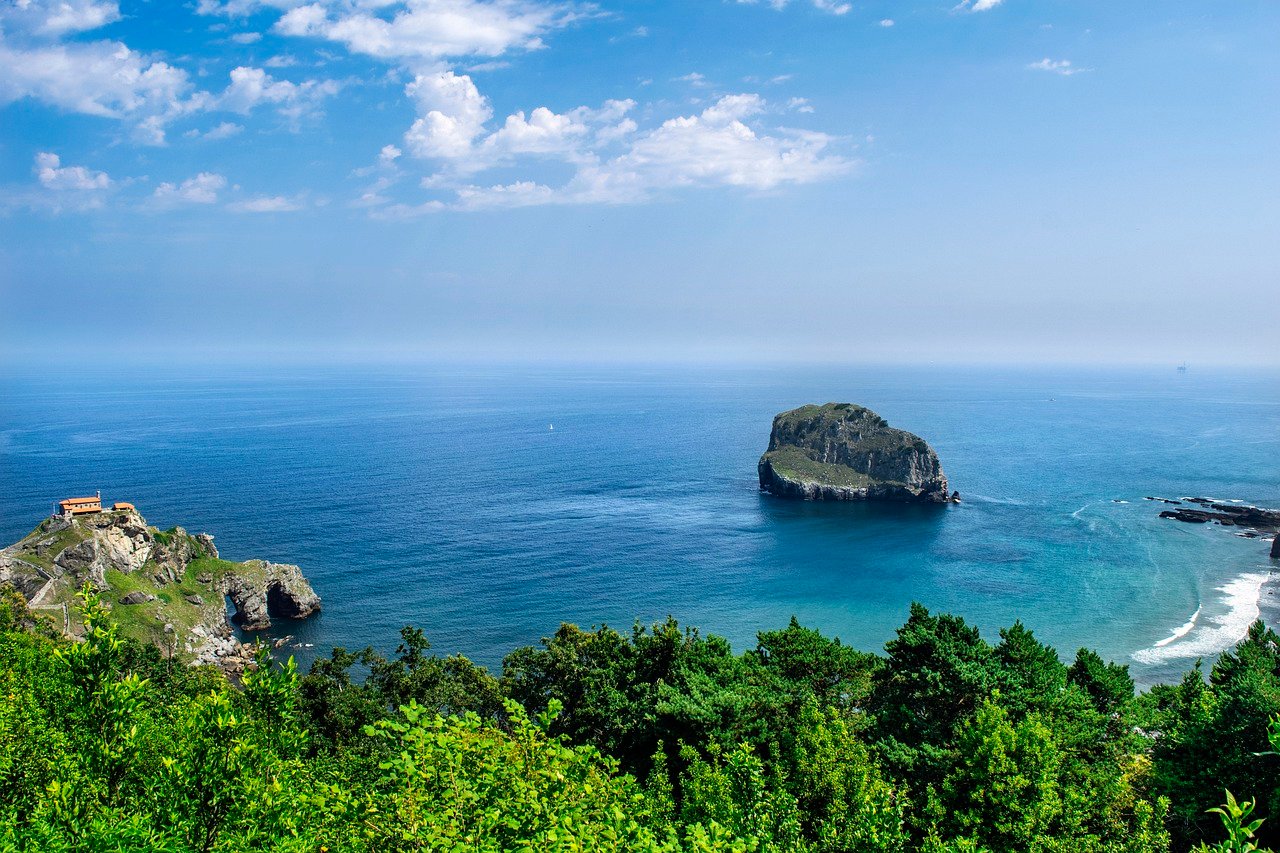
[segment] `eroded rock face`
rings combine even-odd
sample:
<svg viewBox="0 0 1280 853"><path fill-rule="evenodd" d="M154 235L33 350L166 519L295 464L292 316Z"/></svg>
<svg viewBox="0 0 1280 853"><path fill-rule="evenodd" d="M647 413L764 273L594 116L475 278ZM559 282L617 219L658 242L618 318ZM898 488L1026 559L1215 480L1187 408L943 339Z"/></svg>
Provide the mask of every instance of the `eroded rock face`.
<svg viewBox="0 0 1280 853"><path fill-rule="evenodd" d="M884 419L864 407L846 403L811 405L779 414L774 419L769 445L758 466L760 489L775 495L806 500L880 500L909 502L942 503L950 501L948 483L936 453L921 437L889 426Z"/></svg>
<svg viewBox="0 0 1280 853"><path fill-rule="evenodd" d="M48 576L40 566L0 551L0 585L9 584L25 597L29 601L36 596L48 581Z"/></svg>
<svg viewBox="0 0 1280 853"><path fill-rule="evenodd" d="M224 594L230 598L235 609L234 620L245 630L262 630L271 627L271 616L294 619L305 618L321 610L321 600L297 566L257 561L246 564L257 569L227 576L224 583Z"/></svg>
<svg viewBox="0 0 1280 853"><path fill-rule="evenodd" d="M67 633L74 636L75 622L66 618L68 608L76 606L75 594L87 580L101 593L105 604L117 606L116 616L143 630L165 654L183 653L197 662L212 663L230 671L243 664L224 599L232 598L238 620L249 631L269 627L273 618L304 618L320 610L320 600L297 566L257 561L207 563L191 578L192 562L203 557L221 558L211 535L189 534L179 526L163 532L149 526L137 510L110 510L81 516L59 515L44 520L30 535L0 551L0 583L9 583L24 595L33 610L55 618ZM107 572L133 573L138 589L122 595L111 589Z"/></svg>
<svg viewBox="0 0 1280 853"><path fill-rule="evenodd" d="M35 553L52 556L55 568L70 575L80 582L88 580L98 589L106 588L105 572L109 569L128 574L140 570L152 556L154 545L153 536L142 517L135 512L104 512L71 520L65 517L55 517L48 522L41 540L35 544ZM55 554L52 553L60 540L59 533L75 527L84 538Z"/></svg>

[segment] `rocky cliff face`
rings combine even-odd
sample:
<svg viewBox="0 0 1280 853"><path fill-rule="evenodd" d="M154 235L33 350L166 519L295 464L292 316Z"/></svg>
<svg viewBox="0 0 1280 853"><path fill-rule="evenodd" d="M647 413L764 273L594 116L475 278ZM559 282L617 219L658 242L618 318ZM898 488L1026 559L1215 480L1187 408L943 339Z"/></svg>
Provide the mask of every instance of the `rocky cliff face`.
<svg viewBox="0 0 1280 853"><path fill-rule="evenodd" d="M775 416L768 449L760 459L758 470L761 490L780 496L809 500L879 500L936 503L958 500L958 495L949 495L947 481L936 453L924 440L911 433L890 427L886 421L867 408L847 403L804 406Z"/></svg>
<svg viewBox="0 0 1280 853"><path fill-rule="evenodd" d="M76 634L73 605L75 594L87 581L115 611L116 618L128 635L157 644L164 652L203 662L229 665L236 661L231 619L247 631L270 628L272 616L299 620L319 611L322 603L298 567L261 561L233 562L221 559L210 534L190 534L179 526L164 532L150 526L134 509L48 518L23 540L0 551L0 583L9 583L24 595L33 611L52 615L67 634ZM226 603L229 599L235 611L229 619Z"/></svg>
<svg viewBox="0 0 1280 853"><path fill-rule="evenodd" d="M227 575L224 581L224 591L235 608L234 620L245 630L261 630L271 626L271 615L294 619L305 618L321 610L321 602L297 565L279 564L262 561L251 561L245 566L252 566L254 570Z"/></svg>

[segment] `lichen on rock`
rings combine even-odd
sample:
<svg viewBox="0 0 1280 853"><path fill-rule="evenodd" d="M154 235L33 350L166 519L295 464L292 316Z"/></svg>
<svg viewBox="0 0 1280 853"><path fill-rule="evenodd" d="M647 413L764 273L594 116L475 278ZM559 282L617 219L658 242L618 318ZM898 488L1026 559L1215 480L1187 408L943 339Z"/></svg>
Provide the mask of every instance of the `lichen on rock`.
<svg viewBox="0 0 1280 853"><path fill-rule="evenodd" d="M952 500L938 456L923 438L891 426L868 408L848 403L828 403L824 405L809 405L779 414L774 419L769 444L758 465L760 489L777 496L809 500L833 500L840 501L877 500L906 502L943 503Z"/></svg>

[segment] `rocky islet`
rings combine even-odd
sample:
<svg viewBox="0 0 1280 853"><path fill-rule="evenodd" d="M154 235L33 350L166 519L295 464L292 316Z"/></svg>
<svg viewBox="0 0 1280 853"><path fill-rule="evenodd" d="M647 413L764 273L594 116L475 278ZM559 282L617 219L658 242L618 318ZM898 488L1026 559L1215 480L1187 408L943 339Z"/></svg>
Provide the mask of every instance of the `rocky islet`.
<svg viewBox="0 0 1280 853"><path fill-rule="evenodd" d="M873 500L916 503L959 502L959 494L951 491L936 452L925 440L912 433L891 427L884 419L866 407L850 403L829 403L822 405L808 405L778 414L773 422L768 448L757 465L761 490L780 497L808 500L847 501Z"/></svg>

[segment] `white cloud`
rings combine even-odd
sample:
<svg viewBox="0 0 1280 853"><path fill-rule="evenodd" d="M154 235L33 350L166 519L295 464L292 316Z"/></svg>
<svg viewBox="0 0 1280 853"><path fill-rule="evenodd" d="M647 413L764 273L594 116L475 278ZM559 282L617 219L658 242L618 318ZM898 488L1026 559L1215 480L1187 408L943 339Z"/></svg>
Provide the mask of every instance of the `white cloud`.
<svg viewBox="0 0 1280 853"><path fill-rule="evenodd" d="M280 113L295 121L305 115L317 111L321 100L337 93L340 86L333 80L309 80L299 83L276 79L261 68L242 66L230 71L230 84L216 102L219 108L246 115L262 104L274 105Z"/></svg>
<svg viewBox="0 0 1280 853"><path fill-rule="evenodd" d="M155 144L164 143L164 125L175 118L202 108L207 104L207 96L193 90L186 72L161 61L151 61L119 42L102 41L89 43L41 44L16 47L0 40L0 105L29 97L65 110L134 122L139 141Z"/></svg>
<svg viewBox="0 0 1280 853"><path fill-rule="evenodd" d="M102 2L98 0L12 0L0 6L0 27L10 32L53 37L96 29L121 18L117 2Z"/></svg>
<svg viewBox="0 0 1280 853"><path fill-rule="evenodd" d="M405 146L414 157L447 161L451 173L459 175L473 173L529 155L550 156L569 162L577 162L591 155L591 144L607 144L632 134L638 126L625 116L636 104L631 100L610 100L598 109L580 107L565 113L557 113L547 107L538 107L527 114L521 111L508 115L498 129L489 132L485 126L494 117L490 102L479 91L470 77L446 71L416 77L406 88L406 93L417 103L420 115L404 135Z"/></svg>
<svg viewBox="0 0 1280 853"><path fill-rule="evenodd" d="M793 97L788 102L787 107L801 113L814 113L815 109L806 98L800 97Z"/></svg>
<svg viewBox="0 0 1280 853"><path fill-rule="evenodd" d="M692 72L679 77L673 78L673 82L685 82L695 87L704 87L708 85L705 76L698 72Z"/></svg>
<svg viewBox="0 0 1280 853"><path fill-rule="evenodd" d="M208 102L205 94L194 90L186 72L165 62L151 59L117 41L62 41L67 37L106 25L121 17L116 3L97 0L13 0L0 4L0 106L28 97L63 110L116 119L133 124L136 138L144 143L164 144L164 126L175 118L202 108Z"/></svg>
<svg viewBox="0 0 1280 853"><path fill-rule="evenodd" d="M196 8L197 14L204 15L213 15L242 18L264 9L287 10L303 4L306 0L198 0Z"/></svg>
<svg viewBox="0 0 1280 853"><path fill-rule="evenodd" d="M417 76L405 89L406 94L417 102L420 116L405 134L406 147L417 156L458 159L466 156L471 152L473 140L483 131L484 124L492 117L492 111L487 99L481 95L469 76L447 71Z"/></svg>
<svg viewBox="0 0 1280 853"><path fill-rule="evenodd" d="M379 155L379 163L388 165L392 163L402 155L402 151L394 145L388 144L381 149Z"/></svg>
<svg viewBox="0 0 1280 853"><path fill-rule="evenodd" d="M1002 4L1003 0L962 0L956 7L955 6L953 11L966 11L975 13L980 12L989 11Z"/></svg>
<svg viewBox="0 0 1280 853"><path fill-rule="evenodd" d="M230 138L244 131L244 126L231 122L222 122L204 133L200 133L197 131L190 132L195 136L208 141L215 141Z"/></svg>
<svg viewBox="0 0 1280 853"><path fill-rule="evenodd" d="M218 192L226 186L227 182L224 176L214 173L202 172L178 184L166 182L159 185L154 192L153 197L157 202L168 204L186 203L201 204L216 204Z"/></svg>
<svg viewBox="0 0 1280 853"><path fill-rule="evenodd" d="M479 56L495 57L514 49L532 50L543 47L541 36L574 20L579 14L572 6L516 0L412 0L403 2L378 1L352 4L314 2L288 10L275 24L276 31L291 36L322 38L344 44L350 51L384 59L437 60L448 57ZM394 9L389 18L376 13L387 7Z"/></svg>
<svg viewBox="0 0 1280 853"><path fill-rule="evenodd" d="M832 0L808 0L815 9L835 15L843 15L849 12L853 6L849 3ZM783 10L792 0L767 0L768 5L777 10ZM755 4L759 0L736 0L741 4Z"/></svg>
<svg viewBox="0 0 1280 853"><path fill-rule="evenodd" d="M472 183L453 184L447 171L423 179L422 186L430 190L453 187L455 199L425 207L391 206L382 215L403 216L450 207L471 210L551 204L630 203L647 200L660 191L686 187L736 186L759 191L827 179L848 171L854 164L843 156L827 152L834 139L823 133L780 129L771 134L757 131L745 123L766 113L769 105L756 94L726 95L697 115L673 118L650 130L638 133L635 122L622 116L634 107L634 102L612 102L597 110L580 108L561 115L541 107L526 118L522 112L508 118L499 130L475 140L470 148L474 158L455 166L455 176L478 171L493 165L512 162L517 154L555 155L576 167L574 175L562 186L556 187L530 180L485 186ZM623 140L628 142L620 154L605 156L603 146Z"/></svg>
<svg viewBox="0 0 1280 853"><path fill-rule="evenodd" d="M595 189L608 191L608 187L653 188L722 184L764 190L786 183L806 183L846 171L849 165L842 157L823 155L832 138L820 133L792 131L779 136L759 135L743 121L764 111L766 103L756 94L727 95L699 115L670 119L656 129L640 137L628 152L605 164L599 171L586 175Z"/></svg>
<svg viewBox="0 0 1280 853"><path fill-rule="evenodd" d="M262 36L259 32L240 32L230 36L230 40L238 44L245 45L253 44L261 40Z"/></svg>
<svg viewBox="0 0 1280 853"><path fill-rule="evenodd" d="M288 212L300 210L304 205L299 201L279 195L275 196L260 196L250 199L231 203L227 205L228 209L237 212L257 213Z"/></svg>
<svg viewBox="0 0 1280 853"><path fill-rule="evenodd" d="M895 20L886 18L879 21L879 26L886 28L892 28L895 24Z"/></svg>
<svg viewBox="0 0 1280 853"><path fill-rule="evenodd" d="M1027 69L1043 71L1054 73L1063 76L1070 76L1090 70L1085 68L1076 67L1068 60L1052 60L1047 57L1039 61L1026 65Z"/></svg>
<svg viewBox="0 0 1280 853"><path fill-rule="evenodd" d="M111 186L112 182L106 172L94 171L83 166L62 166L59 155L49 152L40 152L35 155L34 171L40 183L45 187L52 190L89 191L105 190Z"/></svg>
<svg viewBox="0 0 1280 853"><path fill-rule="evenodd" d="M145 144L164 145L167 125L180 118L204 111L222 109L246 115L260 104L272 105L295 126L302 117L318 111L321 100L338 92L339 84L330 80L310 80L298 83L276 80L262 69L241 67L232 71L230 84L219 97L196 88L185 70L141 53L118 41L63 40L63 36L96 28L119 18L118 5L97 0L6 0L0 3L0 105L29 98L62 110L118 120L133 126L133 138ZM240 128L225 122L205 138L224 138Z"/></svg>
<svg viewBox="0 0 1280 853"><path fill-rule="evenodd" d="M523 111L508 116L503 126L484 141L486 146L507 154L533 154L570 153L576 150L578 143L588 132L588 127L571 115L557 114L543 106L533 110L527 119Z"/></svg>

